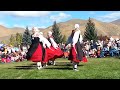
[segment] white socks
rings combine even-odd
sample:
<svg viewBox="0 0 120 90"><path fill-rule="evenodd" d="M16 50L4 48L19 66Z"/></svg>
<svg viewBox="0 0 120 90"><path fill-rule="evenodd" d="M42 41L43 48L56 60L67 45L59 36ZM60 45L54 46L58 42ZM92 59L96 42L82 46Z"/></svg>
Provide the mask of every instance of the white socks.
<svg viewBox="0 0 120 90"><path fill-rule="evenodd" d="M48 66L46 62L45 66L47 67Z"/></svg>
<svg viewBox="0 0 120 90"><path fill-rule="evenodd" d="M73 62L73 70L78 71L80 70L77 70L77 63Z"/></svg>
<svg viewBox="0 0 120 90"><path fill-rule="evenodd" d="M37 62L37 68L40 69L42 68L42 66L41 62Z"/></svg>
<svg viewBox="0 0 120 90"><path fill-rule="evenodd" d="M73 64L73 68L76 69L77 69L77 63L74 62Z"/></svg>
<svg viewBox="0 0 120 90"><path fill-rule="evenodd" d="M54 60L53 63L54 66L56 64Z"/></svg>
<svg viewBox="0 0 120 90"><path fill-rule="evenodd" d="M76 65L75 63L74 68L77 69L77 64Z"/></svg>

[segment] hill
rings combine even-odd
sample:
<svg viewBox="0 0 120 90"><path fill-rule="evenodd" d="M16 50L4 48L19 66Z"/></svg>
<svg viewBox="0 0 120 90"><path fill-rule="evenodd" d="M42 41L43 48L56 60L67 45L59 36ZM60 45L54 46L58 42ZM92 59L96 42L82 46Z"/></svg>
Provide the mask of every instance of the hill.
<svg viewBox="0 0 120 90"><path fill-rule="evenodd" d="M117 20L110 22L117 25L120 25L120 19Z"/></svg>
<svg viewBox="0 0 120 90"><path fill-rule="evenodd" d="M95 24L95 26L97 30L98 35L102 35L100 34L104 35L111 36L116 36L120 35L120 26L110 23L102 22L95 19L92 19L92 20ZM82 36L84 34L86 23L87 25L87 20L77 19L73 19L65 22L58 23L59 28L60 26L61 33L67 36L69 36L71 32L74 28L74 24L78 23L79 25L80 23L80 29L82 33ZM52 29L51 25L50 27L47 28L43 31L46 37L46 32Z"/></svg>
<svg viewBox="0 0 120 90"><path fill-rule="evenodd" d="M95 19L92 18L91 20L95 23L95 26L97 30L98 35L99 35L103 34L101 35L114 36L119 36L120 38L120 27L119 22L120 24L120 19L116 21L110 22L110 23L99 21ZM87 20L79 19L73 19L69 20L65 22L63 22L57 23L59 27L62 34L67 36L68 37L73 29L74 29L74 25L77 23L80 24L80 29L82 33L82 35L84 34L86 23L87 25ZM16 34L17 32L19 33L23 33L25 29L23 28L18 27L10 28L5 27L1 25L0 26L0 33L1 31L0 37L0 41L3 40L7 39L9 38L11 34ZM52 26L50 26L46 28L45 29L41 28L38 29L43 32L45 36L47 36L47 32L51 30L52 28Z"/></svg>

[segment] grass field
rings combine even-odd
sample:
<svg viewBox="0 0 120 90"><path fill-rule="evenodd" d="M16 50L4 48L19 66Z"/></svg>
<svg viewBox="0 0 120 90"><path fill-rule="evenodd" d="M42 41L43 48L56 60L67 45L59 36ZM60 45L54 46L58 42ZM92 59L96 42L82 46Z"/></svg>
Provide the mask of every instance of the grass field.
<svg viewBox="0 0 120 90"><path fill-rule="evenodd" d="M66 59L58 59L56 60L56 64L55 66L51 65L40 70L39 71L36 67L36 64L30 61L17 62L7 63L6 64L0 63L0 79L120 79L120 59L112 58L88 58L88 62L86 63L80 63L78 67L79 71L78 72L74 71L73 72L72 66L68 60Z"/></svg>

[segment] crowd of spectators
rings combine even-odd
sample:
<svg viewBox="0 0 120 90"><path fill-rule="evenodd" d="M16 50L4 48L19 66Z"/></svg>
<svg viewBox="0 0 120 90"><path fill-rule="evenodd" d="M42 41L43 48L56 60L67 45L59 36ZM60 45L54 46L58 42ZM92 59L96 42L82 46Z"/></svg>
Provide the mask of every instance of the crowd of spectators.
<svg viewBox="0 0 120 90"><path fill-rule="evenodd" d="M21 47L23 48L18 47L14 47L11 45L6 45L0 44L0 62L3 63L17 62L19 62L25 60L27 49L26 47Z"/></svg>
<svg viewBox="0 0 120 90"><path fill-rule="evenodd" d="M83 44L83 50L86 56L86 57L95 58L103 58L108 56L112 57L116 56L120 56L120 39L114 39L111 37L110 39L103 41L104 40L99 40L95 42L93 40L89 41L84 41ZM26 59L26 55L27 51L28 50L26 46L18 47L14 47L10 45L6 45L0 44L0 62L5 63L15 62L19 62L24 60ZM64 52L64 58L68 58L71 46L69 45L68 44L66 48L65 44L61 43L63 44L59 44L59 46Z"/></svg>
<svg viewBox="0 0 120 90"><path fill-rule="evenodd" d="M86 57L95 58L101 58L109 56L112 57L116 56L120 56L120 39L115 39L111 37L112 38L110 38L107 40L102 41L104 40L97 40L95 43L93 40L89 41L84 41L83 44L83 49L85 53ZM65 52L65 56L66 54L65 58L67 58L69 54L69 51L71 46L69 44L64 50Z"/></svg>

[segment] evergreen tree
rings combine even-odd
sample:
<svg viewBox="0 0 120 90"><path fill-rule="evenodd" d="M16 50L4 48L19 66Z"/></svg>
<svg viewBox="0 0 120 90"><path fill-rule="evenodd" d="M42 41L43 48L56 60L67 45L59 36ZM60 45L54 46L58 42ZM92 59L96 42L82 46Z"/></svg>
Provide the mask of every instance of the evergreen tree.
<svg viewBox="0 0 120 90"><path fill-rule="evenodd" d="M26 29L23 35L22 42L23 45L30 46L32 42L31 41L31 37L28 27L26 27Z"/></svg>
<svg viewBox="0 0 120 90"><path fill-rule="evenodd" d="M91 40L96 41L97 39L97 32L95 28L95 24L92 22L90 18L89 18L88 22L86 26L86 30L85 28L86 31L84 33L84 39L91 41Z"/></svg>
<svg viewBox="0 0 120 90"><path fill-rule="evenodd" d="M16 46L21 45L22 41L22 34L18 33L16 33Z"/></svg>
<svg viewBox="0 0 120 90"><path fill-rule="evenodd" d="M57 44L62 43L62 38L63 38L59 29L58 24L57 26L56 21L54 21L54 23L52 27L53 35L54 39Z"/></svg>
<svg viewBox="0 0 120 90"><path fill-rule="evenodd" d="M64 43L66 43L66 35L64 35L62 41Z"/></svg>
<svg viewBox="0 0 120 90"><path fill-rule="evenodd" d="M16 39L12 34L9 40L10 41L9 44L13 46L15 46L16 40Z"/></svg>
<svg viewBox="0 0 120 90"><path fill-rule="evenodd" d="M7 42L8 41L4 40L0 42L3 44L7 44Z"/></svg>

